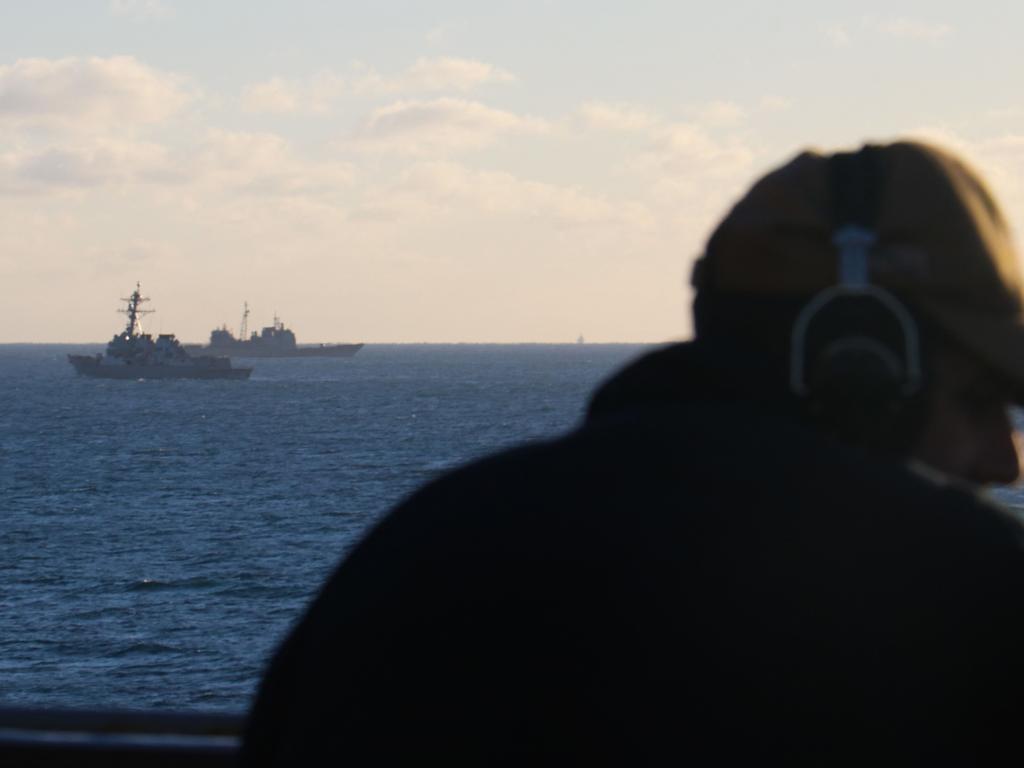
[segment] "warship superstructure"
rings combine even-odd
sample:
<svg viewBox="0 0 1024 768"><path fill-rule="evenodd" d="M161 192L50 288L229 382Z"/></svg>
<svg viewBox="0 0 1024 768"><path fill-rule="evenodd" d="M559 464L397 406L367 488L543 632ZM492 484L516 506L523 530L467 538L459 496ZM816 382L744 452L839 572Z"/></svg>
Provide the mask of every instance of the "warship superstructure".
<svg viewBox="0 0 1024 768"><path fill-rule="evenodd" d="M155 340L150 334L142 332L141 317L154 311L141 309L141 305L150 300L142 296L138 282L130 297L121 301L127 302L127 308L118 310L128 316L126 327L121 333L115 335L108 344L105 353L93 355L68 355L68 359L79 375L116 379L248 379L253 368L233 368L229 358L221 356L191 356L172 334L159 334Z"/></svg>
<svg viewBox="0 0 1024 768"><path fill-rule="evenodd" d="M247 302L244 306L240 333L238 338L225 326L212 331L208 345L185 345L188 351L219 355L254 358L307 357L352 357L365 345L357 343L298 345L294 333L284 325L275 314L272 326L263 327L259 333L254 332L246 339L246 333L249 310Z"/></svg>

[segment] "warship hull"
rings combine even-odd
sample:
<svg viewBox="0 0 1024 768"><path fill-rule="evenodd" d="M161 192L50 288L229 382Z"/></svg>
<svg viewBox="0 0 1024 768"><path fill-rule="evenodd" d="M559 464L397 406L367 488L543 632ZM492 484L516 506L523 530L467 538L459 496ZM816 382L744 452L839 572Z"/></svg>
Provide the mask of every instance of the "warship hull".
<svg viewBox="0 0 1024 768"><path fill-rule="evenodd" d="M242 358L290 358L321 357L352 357L364 346L362 343L304 346L289 348L274 347L248 341L225 345L185 345L185 349L191 354L221 355Z"/></svg>
<svg viewBox="0 0 1024 768"><path fill-rule="evenodd" d="M101 356L68 355L68 360L79 375L98 378L127 380L148 379L248 379L253 369L229 367L228 361L207 362L200 359L185 364L113 364L101 362Z"/></svg>

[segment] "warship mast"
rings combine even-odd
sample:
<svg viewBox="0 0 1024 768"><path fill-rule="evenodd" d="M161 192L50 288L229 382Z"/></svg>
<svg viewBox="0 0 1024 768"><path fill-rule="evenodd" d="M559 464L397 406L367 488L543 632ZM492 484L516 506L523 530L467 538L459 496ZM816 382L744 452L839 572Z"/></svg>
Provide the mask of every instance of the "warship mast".
<svg viewBox="0 0 1024 768"><path fill-rule="evenodd" d="M247 339L247 319L249 315L249 310L247 301L244 302L244 308L240 328L239 340L243 341Z"/></svg>
<svg viewBox="0 0 1024 768"><path fill-rule="evenodd" d="M129 305L126 309L119 309L118 312L128 315L128 321L125 330L126 337L135 337L141 330L141 316L147 314L153 313L155 310L143 310L140 305L150 300L141 295L140 284L138 281L135 289L130 297L121 299Z"/></svg>

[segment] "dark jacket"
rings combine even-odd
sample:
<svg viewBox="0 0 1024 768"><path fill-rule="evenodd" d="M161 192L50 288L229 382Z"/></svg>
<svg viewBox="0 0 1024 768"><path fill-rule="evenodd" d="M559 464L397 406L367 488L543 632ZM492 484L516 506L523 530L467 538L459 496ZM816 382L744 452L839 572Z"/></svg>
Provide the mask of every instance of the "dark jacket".
<svg viewBox="0 0 1024 768"><path fill-rule="evenodd" d="M389 514L339 567L271 664L253 710L244 748L245 765L442 763L449 765L726 763L785 764L987 762L1018 744L1024 706L1024 557L1019 526L1007 513L969 492L833 443L797 423L776 403L748 396L732 362L696 345L678 345L642 358L601 388L582 427L558 440L512 450L470 465L429 484Z"/></svg>

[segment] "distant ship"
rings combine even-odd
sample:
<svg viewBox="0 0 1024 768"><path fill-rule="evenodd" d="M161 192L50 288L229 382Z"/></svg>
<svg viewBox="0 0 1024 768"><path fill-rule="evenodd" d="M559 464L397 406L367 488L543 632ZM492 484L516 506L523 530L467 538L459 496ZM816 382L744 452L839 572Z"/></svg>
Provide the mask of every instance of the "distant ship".
<svg viewBox="0 0 1024 768"><path fill-rule="evenodd" d="M273 325L265 327L258 333L254 332L246 339L246 330L249 310L246 302L244 306L240 335L236 338L226 327L212 330L209 345L186 345L187 351L252 358L319 357L352 357L363 347L363 343L339 344L298 345L294 333L285 327L278 317L274 316Z"/></svg>
<svg viewBox="0 0 1024 768"><path fill-rule="evenodd" d="M149 300L142 296L138 282L135 291L126 300L128 307L119 311L129 316L125 330L114 336L108 344L104 354L88 355L68 355L68 359L79 375L103 378L122 379L248 379L253 368L235 368L228 357L210 356L192 357L172 334L159 334L155 341L150 334L141 333L141 316L154 310L141 310L141 305Z"/></svg>

